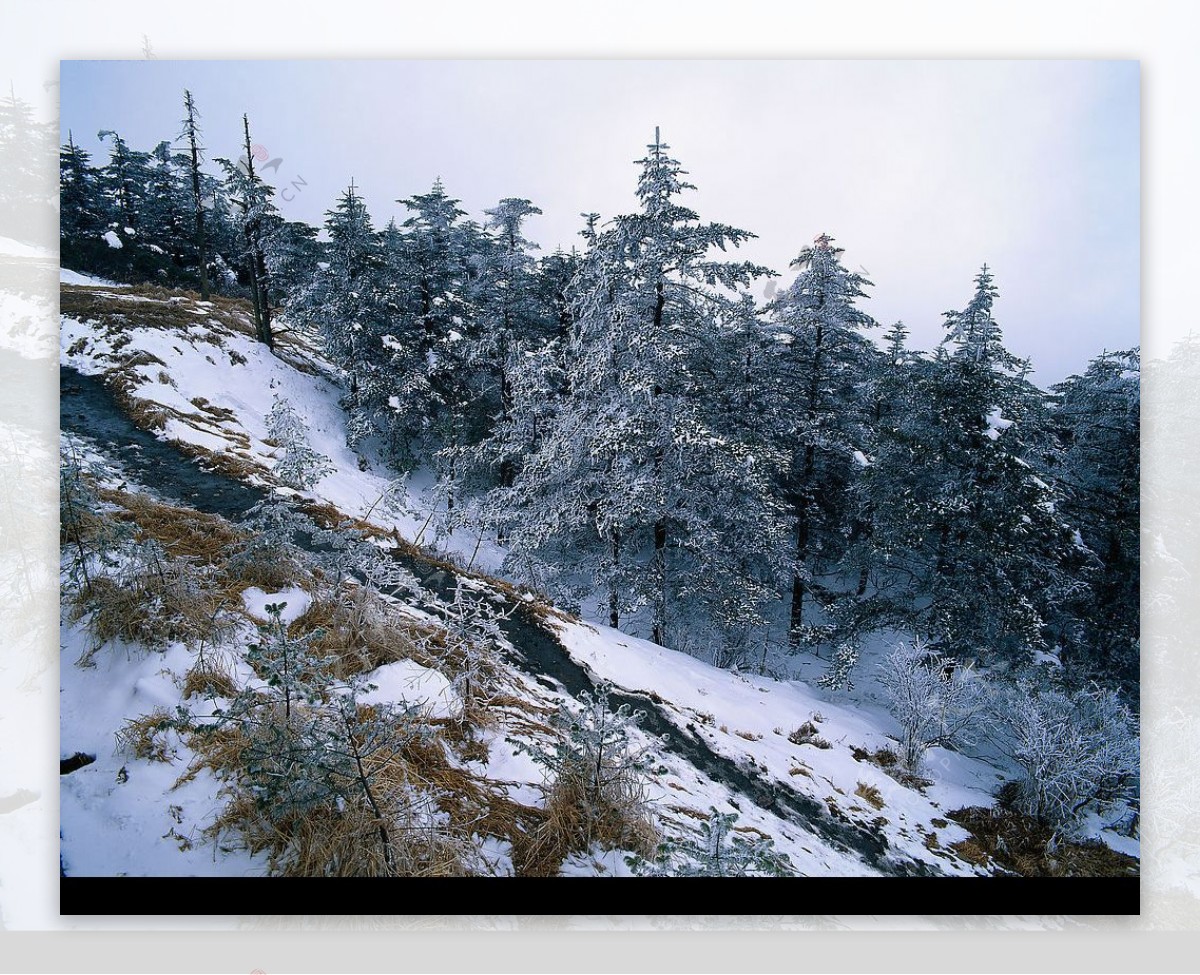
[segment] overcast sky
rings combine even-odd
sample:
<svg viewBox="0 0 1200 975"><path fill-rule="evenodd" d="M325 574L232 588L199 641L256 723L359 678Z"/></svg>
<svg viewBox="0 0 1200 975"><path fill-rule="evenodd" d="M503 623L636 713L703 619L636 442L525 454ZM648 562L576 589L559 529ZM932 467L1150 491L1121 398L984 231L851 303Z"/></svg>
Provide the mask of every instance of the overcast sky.
<svg viewBox="0 0 1200 975"><path fill-rule="evenodd" d="M61 125L83 146L105 159L98 130L116 128L131 145L146 149L178 133L183 88L191 89L201 111L209 158L239 154L241 114L249 113L253 140L281 164L268 175L280 191L276 201L285 217L319 223L353 175L378 225L405 212L396 199L425 191L438 176L473 218L504 196L528 197L545 212L528 223L528 235L548 250L577 242L582 211L611 216L633 207L637 167L656 125L699 189L687 201L704 219L731 223L760 235L740 253L780 272L820 232L836 237L849 267L864 270L875 284L865 308L883 325L903 318L917 347L929 349L941 339L942 312L968 302L980 264L992 267L1001 294L995 310L1012 352L1033 357L1036 380L1046 385L1082 368L1098 351L1135 346L1139 335L1139 72L1136 62L1060 61L343 61L143 62L62 62Z"/></svg>

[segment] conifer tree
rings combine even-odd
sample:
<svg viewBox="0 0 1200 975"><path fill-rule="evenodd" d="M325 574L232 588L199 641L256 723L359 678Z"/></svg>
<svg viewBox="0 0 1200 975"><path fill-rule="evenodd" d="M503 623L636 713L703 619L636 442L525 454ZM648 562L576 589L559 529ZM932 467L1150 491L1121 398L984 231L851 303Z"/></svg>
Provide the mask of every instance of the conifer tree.
<svg viewBox="0 0 1200 975"><path fill-rule="evenodd" d="M199 114L190 90L184 90L185 116L182 123L181 138L186 142L193 214L194 240L197 256L201 299L207 301L211 297L207 266L209 249L205 225L205 208L200 166L203 151L200 142Z"/></svg>
<svg viewBox="0 0 1200 975"><path fill-rule="evenodd" d="M658 138L640 162L639 210L601 228L591 219L585 237L590 243L569 289L573 330L566 358L567 395L511 488L499 490L494 509L508 511L515 559L530 557L550 568L570 552L587 560L594 583L607 598L611 624L618 625L623 612L649 607L651 639L664 644L671 601L718 615L713 596L753 609L761 594L727 557L737 546L723 544L736 530L741 538L770 539L774 526L764 465L714 421L709 407L715 384L710 367L723 334L747 312L736 292L764 270L752 264L711 260L709 250L738 245L752 235L722 224L705 224L677 198L692 185Z"/></svg>
<svg viewBox="0 0 1200 975"><path fill-rule="evenodd" d="M787 460L780 487L795 526L794 559L790 582L789 641L794 647L804 641L806 595L812 593L823 606L831 598L818 581L820 568L836 564L844 553L848 514L845 504L854 476L856 450L860 455L867 440L863 391L872 366L873 347L862 331L876 326L872 318L855 305L871 283L862 275L845 268L840 261L842 251L823 233L792 262L800 271L793 283L767 308L773 341L766 367L766 407Z"/></svg>

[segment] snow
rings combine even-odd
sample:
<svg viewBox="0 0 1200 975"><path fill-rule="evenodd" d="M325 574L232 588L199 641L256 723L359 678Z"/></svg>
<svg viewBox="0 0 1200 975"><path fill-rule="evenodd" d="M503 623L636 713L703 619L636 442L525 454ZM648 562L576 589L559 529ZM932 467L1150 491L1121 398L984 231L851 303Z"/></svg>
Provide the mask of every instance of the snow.
<svg viewBox="0 0 1200 975"><path fill-rule="evenodd" d="M122 288L130 287L126 284L120 284L65 268L60 268L60 283L79 286L98 286Z"/></svg>
<svg viewBox="0 0 1200 975"><path fill-rule="evenodd" d="M966 831L952 822L940 827L948 810L970 805L991 805L996 771L986 764L946 750L932 749L927 761L936 782L924 795L897 782L876 766L854 758L850 750L856 746L871 751L896 744L887 737L891 719L866 707L842 706L802 682L776 680L721 670L691 656L604 627L561 621L555 628L574 659L600 678L632 691L654 692L672 723L700 737L714 751L750 768L756 776L789 788L804 788L842 814L883 831L896 852L952 873L972 873L969 865L927 849L925 837L936 833L941 849L968 837ZM787 853L803 874L855 875L866 865L831 847L818 835L806 834L743 802L742 811L748 822L775 837L777 848ZM729 809L727 789L697 781L688 802L698 808ZM830 748L793 744L786 736L805 721L813 721ZM861 785L877 788L885 805L877 810L855 794ZM880 816L889 822L877 826Z"/></svg>
<svg viewBox="0 0 1200 975"><path fill-rule="evenodd" d="M310 448L328 458L336 469L304 496L330 503L348 515L367 518L386 531L396 530L405 538L437 543L444 552L474 557L474 566L483 570L497 569L505 553L485 538L476 550L478 535L462 530L435 539L427 526L430 507L437 502L429 474L417 473L393 505L380 504L381 499L395 494L394 480L368 463L360 470L360 456L347 446L341 388L330 377L333 368L307 349L301 354L318 365L317 373L301 372L248 335L228 328L218 318L198 316L184 328L137 327L135 318L117 336L98 334L94 323L82 323L64 316L60 326L60 361L89 375L103 374L121 358L147 353L164 362L136 366L125 374L140 382L129 391L135 398L167 408L169 418L159 435L217 452L232 453L261 467L264 484L278 461L278 448L265 442L269 437L266 420L277 393L308 419L307 437ZM168 302L140 295L101 291L96 296L127 304L168 306ZM178 312L210 311L212 305L187 299L172 304ZM201 397L220 412L228 409L233 418L218 418L196 407L192 400ZM158 381L164 371L170 376L171 384ZM80 339L86 340L83 349L73 347Z"/></svg>
<svg viewBox="0 0 1200 975"><path fill-rule="evenodd" d="M280 614L280 618L283 623L290 624L304 614L312 603L312 596L304 590L294 587L274 593L267 593L256 587L250 587L241 594L247 611L255 619L265 622L269 619L266 605L286 603Z"/></svg>
<svg viewBox="0 0 1200 975"><path fill-rule="evenodd" d="M461 700L453 688L450 681L437 671L423 666L411 660L401 660L381 666L367 675L367 682L377 688L360 695L359 701L365 704L388 703L412 706L435 718L449 718L460 712Z"/></svg>
<svg viewBox="0 0 1200 975"><path fill-rule="evenodd" d="M987 424L987 428L984 432L985 436L992 440L998 439L1001 434L1013 425L1013 421L1002 416L999 410L993 410L987 414L986 418Z"/></svg>
<svg viewBox="0 0 1200 975"><path fill-rule="evenodd" d="M113 231L109 230L102 235L102 239L107 243L110 248L117 249L123 248L123 243L117 234Z"/></svg>
<svg viewBox="0 0 1200 975"><path fill-rule="evenodd" d="M71 876L155 875L242 876L266 873L265 857L234 850L219 852L199 836L219 808L218 784L208 772L175 787L193 755L176 735L169 736L169 763L136 758L118 749L114 737L128 720L139 718L159 707L173 707L180 699L177 677L190 666L192 655L178 643L163 653L109 646L94 654L92 667L79 667L76 662L93 642L80 625L63 621L61 679L61 753L64 758L78 752L96 755L96 761L62 777L60 800L63 867Z"/></svg>

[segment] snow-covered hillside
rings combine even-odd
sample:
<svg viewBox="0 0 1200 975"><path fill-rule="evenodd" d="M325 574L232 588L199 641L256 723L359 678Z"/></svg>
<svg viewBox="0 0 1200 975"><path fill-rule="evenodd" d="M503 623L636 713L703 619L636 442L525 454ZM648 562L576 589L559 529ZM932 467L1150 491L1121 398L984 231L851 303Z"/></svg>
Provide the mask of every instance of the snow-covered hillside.
<svg viewBox="0 0 1200 975"><path fill-rule="evenodd" d="M282 868L269 842L239 832L230 806L243 799L202 731L243 692L269 689L249 652L274 632L270 605L287 604L277 622L285 637L325 639L343 607L362 597L361 633L391 633L390 656L373 653L373 636L363 637L360 677L375 687L356 697L359 707L410 709L436 753L403 760L410 815L430 831L443 830L459 844L456 870L506 876L545 865L527 848L555 817L547 805L552 786L546 759L562 740L559 710L579 712L599 689L611 684L611 700L645 712L626 743L632 752L647 750L638 799L655 833L638 866L631 847L566 849L553 868L565 874L627 874L653 863L657 840L686 851L704 845L703 826L735 814L732 837L771 848L789 872L813 876L988 873L997 868L951 811L991 805L1001 775L991 764L935 748L927 780L900 772L892 755L896 725L882 708L801 683L727 671L606 627L571 618L510 583L477 573L498 567L503 553L491 540L460 531L425 550L428 500L348 448L335 371L300 339L286 335L274 355L256 340L243 304L145 288L118 288L72 281L62 289L62 364L89 380L64 389L64 446L98 497L104 517L125 524L139 542L155 538L161 560L221 581L208 630L162 633L157 647L104 636L96 603L64 598L62 653L62 752L93 757L62 779L62 856L67 875L256 875ZM331 577L324 548L298 551L287 579L237 577L222 561L237 543L240 500L289 497L326 524L352 520L374 551L396 562L402 577L369 593ZM268 414L283 399L303 420L309 448L329 459L334 470L302 490L278 476L284 447L268 434ZM464 592L492 611L469 625L491 636L485 663L476 667L459 613ZM158 452L120 432L128 422L172 446ZM103 571L118 579L134 558L123 551ZM488 688L477 707L471 673Z"/></svg>

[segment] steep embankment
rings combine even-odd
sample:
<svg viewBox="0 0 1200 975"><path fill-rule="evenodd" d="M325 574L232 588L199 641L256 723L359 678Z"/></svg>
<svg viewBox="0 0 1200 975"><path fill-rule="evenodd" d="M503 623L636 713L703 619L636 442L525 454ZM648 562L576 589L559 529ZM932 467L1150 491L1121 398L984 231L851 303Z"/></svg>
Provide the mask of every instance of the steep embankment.
<svg viewBox="0 0 1200 975"><path fill-rule="evenodd" d="M615 685L609 701L644 711L637 740L655 750L644 787L661 837L686 841L714 810L737 813L740 835L769 837L798 873L821 875L978 871L953 850L969 836L943 810L986 801L993 770L951 755L935 784L894 777L868 757L887 749L887 720L834 704L804 685L734 674L613 631L566 617L507 584L465 571L440 555L405 544L421 531L420 510L379 512L390 484L385 472L365 470L345 445L335 378L313 350L292 340L274 356L253 341L246 313L236 302L203 303L165 291L78 286L63 289L62 418L63 434L94 455L110 485L237 524L250 507L277 489L278 446L267 441L265 417L277 393L287 398L306 420L312 447L331 458L337 470L298 497L324 519L354 516L392 539L385 551L421 583L417 590L392 590L389 612L433 622L461 581L497 608L502 695L469 744L446 741L444 782L457 783L485 808L469 836L481 852L475 872L506 873L531 869L535 859L520 847L546 821L542 771L513 745L552 746L551 712L564 701L573 708L603 680ZM95 753L96 761L64 778L64 866L82 872L262 872L267 860L205 839L203 829L221 814L220 782L212 769L175 785L197 754L187 740L172 738L170 762L114 750L112 735L153 708L197 707L183 695L196 649L172 640L160 655L110 645L90 655L91 668L76 667L74 659L94 644L83 619L67 623L64 640L63 750ZM411 661L406 684L394 682L396 660L368 674L396 699L413 695L414 680L427 689L438 661ZM628 872L621 857L596 849L567 857L566 872ZM232 655L262 605L246 599L242 633L229 637ZM118 832L123 853L119 864L104 854ZM244 666L235 666L234 679L254 680ZM88 706L101 693L106 707Z"/></svg>

